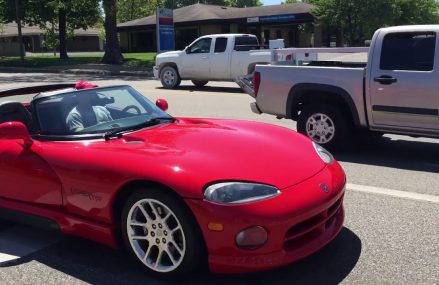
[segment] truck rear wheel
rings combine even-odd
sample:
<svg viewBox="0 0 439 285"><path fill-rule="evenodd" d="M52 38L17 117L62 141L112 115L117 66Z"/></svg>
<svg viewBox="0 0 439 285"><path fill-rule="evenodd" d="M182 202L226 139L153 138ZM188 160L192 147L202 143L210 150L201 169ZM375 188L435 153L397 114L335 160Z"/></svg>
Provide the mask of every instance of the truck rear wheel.
<svg viewBox="0 0 439 285"><path fill-rule="evenodd" d="M192 80L192 82L196 87L200 88L205 86L208 82L209 81L197 80Z"/></svg>
<svg viewBox="0 0 439 285"><path fill-rule="evenodd" d="M166 66L161 69L160 74L160 78L162 86L167 89L172 89L176 88L180 85L181 79L175 67L170 66Z"/></svg>
<svg viewBox="0 0 439 285"><path fill-rule="evenodd" d="M349 136L350 130L350 124L340 111L334 107L326 104L310 104L305 106L301 112L297 121L297 130L308 137L315 142L326 148L331 149L341 148L345 146Z"/></svg>

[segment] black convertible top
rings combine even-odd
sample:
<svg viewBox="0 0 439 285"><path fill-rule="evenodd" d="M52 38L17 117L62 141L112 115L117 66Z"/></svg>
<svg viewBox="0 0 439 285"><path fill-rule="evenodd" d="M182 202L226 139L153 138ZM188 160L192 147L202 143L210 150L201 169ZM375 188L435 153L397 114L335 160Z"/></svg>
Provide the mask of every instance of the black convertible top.
<svg viewBox="0 0 439 285"><path fill-rule="evenodd" d="M20 95L24 95L35 94L43 92L47 92L66 88L73 88L75 87L75 83L64 83L60 84L56 84L42 85L26 87L17 88L4 90L0 91L0 98L11 96Z"/></svg>

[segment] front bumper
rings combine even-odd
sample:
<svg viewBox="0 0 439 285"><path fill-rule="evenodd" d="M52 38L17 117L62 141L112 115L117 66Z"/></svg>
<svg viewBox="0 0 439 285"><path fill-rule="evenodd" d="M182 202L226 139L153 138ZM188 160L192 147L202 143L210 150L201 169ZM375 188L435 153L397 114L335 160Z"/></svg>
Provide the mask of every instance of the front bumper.
<svg viewBox="0 0 439 285"><path fill-rule="evenodd" d="M345 181L345 175L338 163L334 162L319 173L308 180L282 190L282 194L274 198L258 202L238 205L222 205L214 204L204 200L186 200L198 221L204 236L209 255L208 260L211 272L218 273L244 273L271 269L294 262L315 252L323 247L335 238L342 228L344 217L343 201ZM260 248L255 250L246 250L238 248L235 242L236 235L242 230L252 226L263 226L268 233L268 242ZM224 230L220 232L207 229L208 223L219 223L224 225ZM330 187L329 193L322 191L320 185L324 183Z"/></svg>
<svg viewBox="0 0 439 285"><path fill-rule="evenodd" d="M159 79L159 68L158 66L154 66L153 69L154 78L157 79Z"/></svg>

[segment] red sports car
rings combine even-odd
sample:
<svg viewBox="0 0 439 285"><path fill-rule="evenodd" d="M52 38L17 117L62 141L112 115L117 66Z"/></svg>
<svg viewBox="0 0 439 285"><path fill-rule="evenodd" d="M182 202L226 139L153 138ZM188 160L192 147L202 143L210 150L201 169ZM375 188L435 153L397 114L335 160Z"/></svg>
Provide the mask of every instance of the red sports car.
<svg viewBox="0 0 439 285"><path fill-rule="evenodd" d="M136 260L148 270L159 275L179 275L188 273L206 264L213 273L236 273L264 270L287 264L311 254L329 243L341 230L344 218L343 202L345 175L341 167L328 152L305 137L285 128L256 122L216 119L175 118L166 113L167 105L166 100L158 100L155 105L130 86L97 87L84 81L78 84L63 84L17 89L0 92L2 98L14 95L36 94L29 104L10 101L0 103L0 207L14 213L55 221L63 233L83 237L114 247L124 245Z"/></svg>

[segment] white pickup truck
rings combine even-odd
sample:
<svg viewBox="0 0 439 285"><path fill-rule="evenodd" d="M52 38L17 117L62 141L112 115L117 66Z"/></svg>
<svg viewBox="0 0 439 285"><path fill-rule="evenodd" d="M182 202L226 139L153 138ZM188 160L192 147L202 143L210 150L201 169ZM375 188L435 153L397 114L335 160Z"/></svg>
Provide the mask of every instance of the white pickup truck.
<svg viewBox="0 0 439 285"><path fill-rule="evenodd" d="M297 121L297 130L323 146L332 147L343 147L354 131L362 129L380 134L387 133L404 134L414 136L439 137L439 25L417 25L384 28L377 30L374 35L367 56L367 62L362 65L358 63L327 62L319 61L303 66L270 65L256 66L252 82L247 82L244 77L238 83L245 91L256 99L251 105L252 110L257 113L265 113L275 115L279 118L289 118Z"/></svg>
<svg viewBox="0 0 439 285"><path fill-rule="evenodd" d="M164 88L172 89L178 87L182 79L192 80L195 86L200 87L205 85L209 81L235 81L237 77L252 73L256 64L268 64L271 60L271 50L259 50L259 44L256 36L247 34L217 34L199 37L182 51L174 51L162 53L156 56L156 65L153 69L155 78L159 78Z"/></svg>

